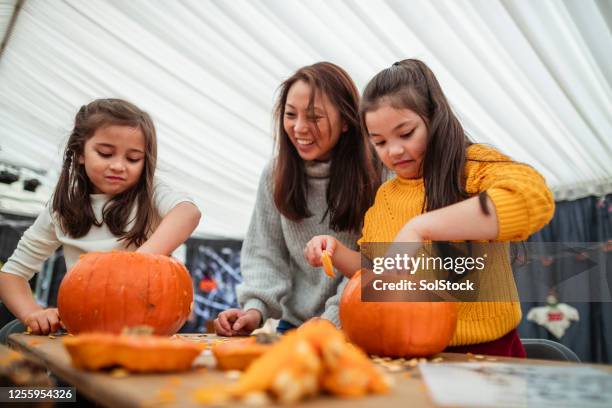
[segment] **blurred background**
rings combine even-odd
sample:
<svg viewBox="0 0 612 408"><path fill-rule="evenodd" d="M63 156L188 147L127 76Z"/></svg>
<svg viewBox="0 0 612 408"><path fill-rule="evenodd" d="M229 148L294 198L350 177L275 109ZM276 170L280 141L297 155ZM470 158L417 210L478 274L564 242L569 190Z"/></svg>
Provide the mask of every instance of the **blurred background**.
<svg viewBox="0 0 612 408"><path fill-rule="evenodd" d="M0 0L0 261L6 261L24 230L28 227L49 198L60 168L61 152L80 106L100 97L124 97L150 113L158 130L159 176L178 189L191 193L204 214L196 233L176 255L186 263L192 273L198 306L188 329L201 328L220 310L236 304L234 286L240 279L240 248L253 207L258 177L273 153L271 112L278 85L298 67L326 59L343 67L352 75L360 90L375 73L396 61L409 57L423 59L434 71L467 132L474 141L491 144L518 161L532 165L545 176L558 204L554 220L530 241L601 243L598 261L609 273L612 225L612 1L608 0L235 0L129 0ZM521 336L551 338L570 346L584 361L612 361L612 302L587 302L572 304L580 316L559 339L544 327L526 319L520 326ZM42 303L53 304L65 268L59 251L32 285ZM567 261L557 267L553 256L541 258L541 268L569 268ZM524 303L525 316L538 304ZM560 303L565 293L551 288Z"/></svg>

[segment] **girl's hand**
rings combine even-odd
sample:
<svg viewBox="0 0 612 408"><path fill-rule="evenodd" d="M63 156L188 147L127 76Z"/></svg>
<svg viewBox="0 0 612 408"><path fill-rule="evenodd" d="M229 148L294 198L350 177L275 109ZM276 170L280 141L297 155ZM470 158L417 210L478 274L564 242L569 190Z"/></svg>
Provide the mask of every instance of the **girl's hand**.
<svg viewBox="0 0 612 408"><path fill-rule="evenodd" d="M398 256L401 258L407 256L411 258L416 256L424 241L424 238L419 228L418 217L416 217L404 225L393 241L388 247L384 258L389 258L394 259ZM397 273L405 273L409 271L404 269L403 271L396 270ZM392 272L392 270L388 270L387 272Z"/></svg>
<svg viewBox="0 0 612 408"><path fill-rule="evenodd" d="M262 318L261 313L255 309L250 309L245 312L239 309L229 309L219 313L218 317L214 321L214 326L216 334L224 336L249 335L254 330L260 326Z"/></svg>
<svg viewBox="0 0 612 408"><path fill-rule="evenodd" d="M32 334L40 334L44 335L55 332L62 326L61 323L57 308L49 308L47 309L42 309L32 312L23 319L23 323L30 328Z"/></svg>
<svg viewBox="0 0 612 408"><path fill-rule="evenodd" d="M320 235L312 238L306 245L304 250L304 254L305 258L310 265L314 267L321 267L322 265L321 259L322 251L325 250L328 252L329 256L333 258L334 252L338 245L337 239L331 236L327 235Z"/></svg>
<svg viewBox="0 0 612 408"><path fill-rule="evenodd" d="M417 216L407 223L404 226L396 236L393 243L405 242L414 243L423 243L424 241L423 233L421 232L422 226L426 221L423 217Z"/></svg>

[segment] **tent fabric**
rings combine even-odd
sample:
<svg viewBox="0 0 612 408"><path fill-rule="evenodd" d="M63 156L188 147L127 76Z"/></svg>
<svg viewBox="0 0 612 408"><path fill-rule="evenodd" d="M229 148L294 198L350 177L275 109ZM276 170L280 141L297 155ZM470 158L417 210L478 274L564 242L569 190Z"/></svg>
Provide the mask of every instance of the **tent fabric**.
<svg viewBox="0 0 612 408"><path fill-rule="evenodd" d="M14 10L18 0L3 0L0 4L0 44L6 36L10 21L15 10Z"/></svg>
<svg viewBox="0 0 612 408"><path fill-rule="evenodd" d="M351 74L361 90L374 73L400 59L416 56L431 66L472 140L491 144L517 160L532 165L544 175L559 201L612 193L612 1L431 0L311 0L164 1L158 0L25 0L0 62L0 157L48 171L46 181L50 192L60 166L61 151L79 106L99 97L121 97L133 102L152 114L158 130L159 174L178 189L190 191L204 212L198 236L242 238L248 225L259 174L273 153L273 125L271 113L278 85L298 67L322 60L336 62ZM0 8L0 33L5 31L9 18L5 16L15 1L5 1Z"/></svg>

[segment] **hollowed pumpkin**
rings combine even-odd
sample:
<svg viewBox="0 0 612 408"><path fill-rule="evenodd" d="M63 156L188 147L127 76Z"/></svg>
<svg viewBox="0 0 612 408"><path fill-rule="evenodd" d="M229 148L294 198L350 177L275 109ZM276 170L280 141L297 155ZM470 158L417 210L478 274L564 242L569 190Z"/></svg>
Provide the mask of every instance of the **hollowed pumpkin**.
<svg viewBox="0 0 612 408"><path fill-rule="evenodd" d="M342 329L350 341L362 348L366 352L373 355L393 357L420 356L427 356L438 353L445 349L454 334L456 328L458 312L457 304L452 302L361 302L361 271L358 271L347 284L342 295L340 303L340 317Z"/></svg>
<svg viewBox="0 0 612 408"><path fill-rule="evenodd" d="M95 370L116 366L122 367L133 372L161 372L182 371L190 369L195 358L205 349L206 345L202 343L196 343L184 340L148 335L115 335L107 333L88 333L76 336L68 336L63 338L63 343L71 357L73 366L80 369Z"/></svg>
<svg viewBox="0 0 612 408"><path fill-rule="evenodd" d="M62 322L69 332L75 334L85 332L107 332L119 334L126 327L144 325L151 326L157 335L170 335L176 333L188 318L193 300L193 291L191 278L185 267L178 261L167 256L129 252L112 252L108 253L90 253L82 256L72 269L64 277L59 289L58 298L58 309Z"/></svg>

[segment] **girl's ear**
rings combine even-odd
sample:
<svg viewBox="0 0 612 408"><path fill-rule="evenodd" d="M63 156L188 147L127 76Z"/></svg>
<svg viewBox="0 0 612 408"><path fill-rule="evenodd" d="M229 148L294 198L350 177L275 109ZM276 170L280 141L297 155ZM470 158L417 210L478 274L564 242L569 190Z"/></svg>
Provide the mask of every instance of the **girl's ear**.
<svg viewBox="0 0 612 408"><path fill-rule="evenodd" d="M340 133L343 133L347 131L348 129L348 125L346 121L344 120L343 119L342 126L342 132Z"/></svg>
<svg viewBox="0 0 612 408"><path fill-rule="evenodd" d="M85 160L84 159L84 155L82 154L81 153L78 157L78 163L80 164L84 164Z"/></svg>

